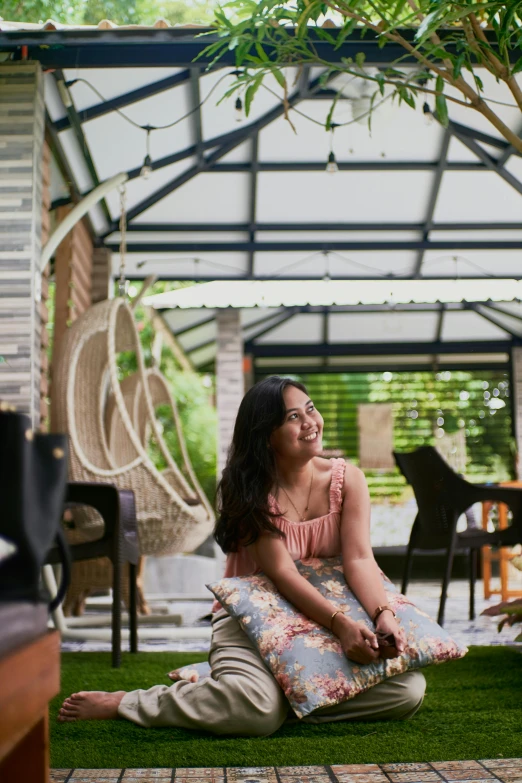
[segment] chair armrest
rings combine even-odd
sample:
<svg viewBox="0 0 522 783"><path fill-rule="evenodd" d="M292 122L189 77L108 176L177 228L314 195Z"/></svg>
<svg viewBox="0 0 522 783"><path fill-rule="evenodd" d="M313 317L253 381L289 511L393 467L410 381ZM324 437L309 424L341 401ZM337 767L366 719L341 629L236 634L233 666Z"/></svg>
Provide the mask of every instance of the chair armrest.
<svg viewBox="0 0 522 783"><path fill-rule="evenodd" d="M518 510L522 505L522 487L504 487L497 485L492 485L474 484L468 483L468 487L474 497L475 501L492 501L501 502L507 505L514 510Z"/></svg>
<svg viewBox="0 0 522 783"><path fill-rule="evenodd" d="M74 559L74 549L80 554L82 548L88 549L90 544L100 544L111 539L119 527L122 536L123 558L129 562L136 564L139 556L136 512L134 494L131 490L122 490L111 484L106 484L95 482L68 482L65 505L67 508L85 506L93 507L102 517L104 524L104 535L95 542L75 545L72 549Z"/></svg>

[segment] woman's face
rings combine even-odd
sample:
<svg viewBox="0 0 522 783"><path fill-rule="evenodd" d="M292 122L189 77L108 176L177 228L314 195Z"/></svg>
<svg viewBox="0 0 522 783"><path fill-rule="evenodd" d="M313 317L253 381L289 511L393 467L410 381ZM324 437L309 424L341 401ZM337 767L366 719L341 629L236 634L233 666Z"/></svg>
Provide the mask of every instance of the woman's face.
<svg viewBox="0 0 522 783"><path fill-rule="evenodd" d="M271 433L270 444L273 450L282 457L312 457L322 453L323 418L315 408L312 402L306 394L294 386L287 386L283 393L286 412L283 423Z"/></svg>

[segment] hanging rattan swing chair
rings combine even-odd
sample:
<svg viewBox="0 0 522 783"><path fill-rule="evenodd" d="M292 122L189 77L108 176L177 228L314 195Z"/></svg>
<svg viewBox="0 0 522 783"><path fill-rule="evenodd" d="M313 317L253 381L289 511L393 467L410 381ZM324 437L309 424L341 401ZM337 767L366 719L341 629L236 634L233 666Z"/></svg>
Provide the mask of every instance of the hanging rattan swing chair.
<svg viewBox="0 0 522 783"><path fill-rule="evenodd" d="M185 465L193 484L192 488L170 456L155 418L154 401L168 401L177 412L166 383L159 373L146 371L139 338L131 309L123 298L99 302L87 310L67 331L62 341L53 374L53 419L58 430L67 432L70 437L70 471L72 480L109 482L135 492L140 554L158 556L190 551L207 539L214 522L213 512L198 483L186 454ZM131 418L118 377L118 353L129 351L135 352L138 367L135 382L140 389L134 400L140 415ZM150 427L169 467L167 475L160 473L153 464L144 445ZM119 449L113 452L116 431L106 432L106 411L108 399L112 408L111 420L117 423ZM80 516L85 533L92 537L100 526L96 518L87 514ZM195 498L201 502L198 506L190 505ZM175 416L177 427L180 418Z"/></svg>

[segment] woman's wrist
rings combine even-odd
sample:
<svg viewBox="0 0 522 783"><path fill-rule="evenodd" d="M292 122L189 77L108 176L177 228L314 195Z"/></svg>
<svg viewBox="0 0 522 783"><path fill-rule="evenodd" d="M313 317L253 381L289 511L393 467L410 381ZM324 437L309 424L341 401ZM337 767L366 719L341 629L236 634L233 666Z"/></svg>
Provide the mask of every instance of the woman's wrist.
<svg viewBox="0 0 522 783"><path fill-rule="evenodd" d="M380 613L376 620L374 624L377 629L383 622L386 623L391 620L395 620L396 616L392 609L387 609Z"/></svg>
<svg viewBox="0 0 522 783"><path fill-rule="evenodd" d="M351 619L346 616L343 612L340 612L335 615L330 625L330 630L334 633L340 630L343 626L345 627L353 622Z"/></svg>

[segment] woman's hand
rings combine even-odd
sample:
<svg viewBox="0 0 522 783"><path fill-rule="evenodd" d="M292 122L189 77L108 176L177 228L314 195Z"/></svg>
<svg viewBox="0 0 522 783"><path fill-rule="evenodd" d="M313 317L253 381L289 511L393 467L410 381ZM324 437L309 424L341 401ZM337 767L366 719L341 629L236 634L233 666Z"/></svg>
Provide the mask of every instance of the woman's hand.
<svg viewBox="0 0 522 783"><path fill-rule="evenodd" d="M351 660L363 664L371 663L379 657L379 649L376 635L362 623L355 622L347 617L343 614L337 614L333 621L332 631L339 637L344 654Z"/></svg>
<svg viewBox="0 0 522 783"><path fill-rule="evenodd" d="M399 625L393 614L389 611L384 611L378 616L376 624L376 633L384 635L393 634L395 641L395 645L380 647L380 657L384 659L394 658L401 654L405 649L406 641L405 635L403 630Z"/></svg>

